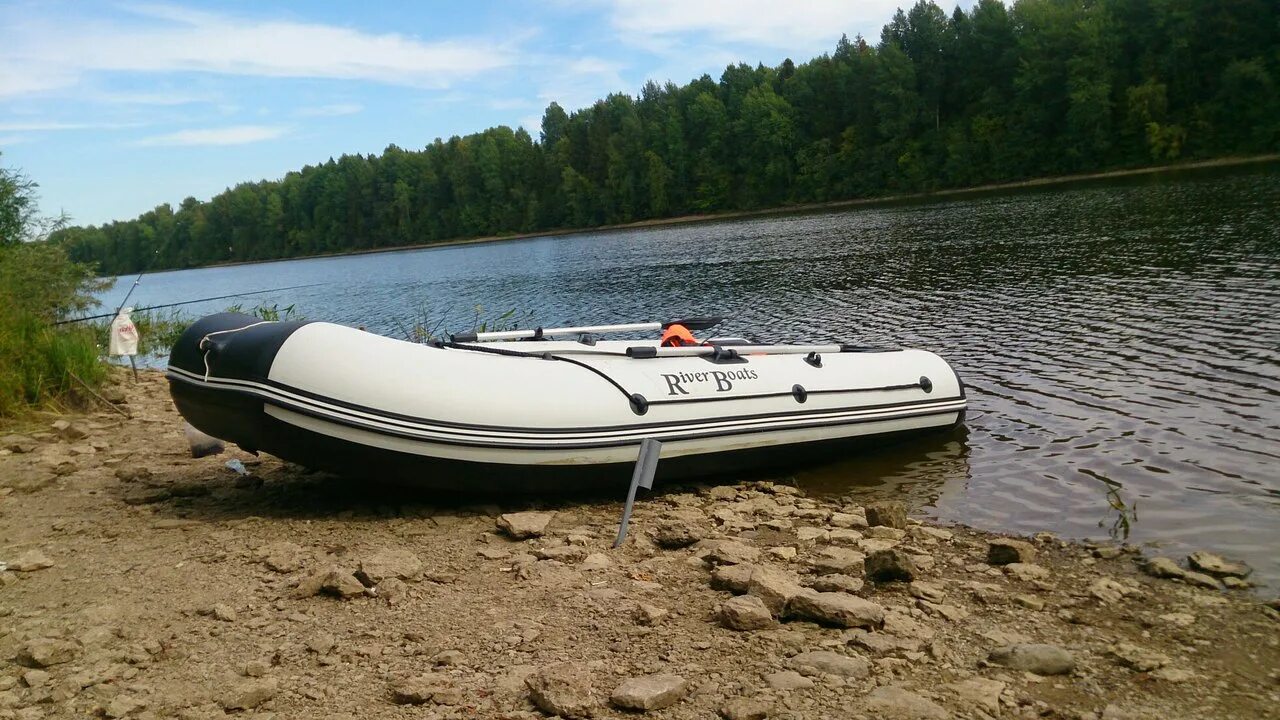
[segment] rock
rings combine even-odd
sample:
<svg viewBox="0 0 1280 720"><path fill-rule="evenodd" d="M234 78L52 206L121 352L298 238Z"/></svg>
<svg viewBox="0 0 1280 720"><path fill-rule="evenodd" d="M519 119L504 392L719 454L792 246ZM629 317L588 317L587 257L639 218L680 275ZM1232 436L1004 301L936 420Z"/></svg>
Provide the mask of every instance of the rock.
<svg viewBox="0 0 1280 720"><path fill-rule="evenodd" d="M797 557L798 552L796 548L792 546L778 546L765 549L765 553L779 560L788 561Z"/></svg>
<svg viewBox="0 0 1280 720"><path fill-rule="evenodd" d="M37 549L33 549L24 553L17 558L9 562L7 566L9 570L17 572L32 572L54 567L54 562Z"/></svg>
<svg viewBox="0 0 1280 720"><path fill-rule="evenodd" d="M561 562L567 564L575 564L585 560L587 553L585 548L578 546L564 545L547 548L535 549L532 553L540 560L551 560Z"/></svg>
<svg viewBox="0 0 1280 720"><path fill-rule="evenodd" d="M120 694L111 700L104 709L105 718L124 718L147 707L147 701L128 695Z"/></svg>
<svg viewBox="0 0 1280 720"><path fill-rule="evenodd" d="M58 638L36 638L29 641L18 650L16 659L19 664L34 668L44 668L68 662L79 656L80 648L78 644L69 640Z"/></svg>
<svg viewBox="0 0 1280 720"><path fill-rule="evenodd" d="M431 663L437 666L455 666L460 664L463 660L463 653L459 650L452 649L442 651L430 657Z"/></svg>
<svg viewBox="0 0 1280 720"><path fill-rule="evenodd" d="M797 577L790 573L765 566L755 568L750 577L747 590L748 594L759 597L774 615L785 617L788 605L792 598L804 590Z"/></svg>
<svg viewBox="0 0 1280 720"><path fill-rule="evenodd" d="M708 562L718 565L724 565L754 563L759 559L760 553L759 549L734 540L722 540L714 542L705 558Z"/></svg>
<svg viewBox="0 0 1280 720"><path fill-rule="evenodd" d="M368 587L376 586L385 579L396 578L405 581L416 581L422 577L423 565L417 555L407 550L382 548L375 551L360 560L355 576L361 583Z"/></svg>
<svg viewBox="0 0 1280 720"><path fill-rule="evenodd" d="M903 652L916 652L920 650L921 644L920 640L899 637L883 632L870 632L859 629L848 631L847 638L849 644L873 653L882 655Z"/></svg>
<svg viewBox="0 0 1280 720"><path fill-rule="evenodd" d="M572 663L561 663L542 668L529 675L524 681L532 701L543 712L568 718L592 718L599 703L592 687L589 671L583 666Z"/></svg>
<svg viewBox="0 0 1280 720"><path fill-rule="evenodd" d="M398 603L406 597L410 587L403 581L395 577L390 577L383 580L375 586L367 591L370 595L375 596L384 600L390 605L394 605Z"/></svg>
<svg viewBox="0 0 1280 720"><path fill-rule="evenodd" d="M1173 683L1179 683L1188 682L1199 677L1196 673L1182 669L1170 667L1162 667L1151 672L1149 677L1166 682Z"/></svg>
<svg viewBox="0 0 1280 720"><path fill-rule="evenodd" d="M753 698L737 697L727 701L721 706L719 713L724 720L764 720L768 717L769 709L767 705L761 701Z"/></svg>
<svg viewBox="0 0 1280 720"><path fill-rule="evenodd" d="M738 491L736 487L731 485L719 485L709 488L706 492L708 496L713 500L718 500L722 501L736 499Z"/></svg>
<svg viewBox="0 0 1280 720"><path fill-rule="evenodd" d="M943 542L952 540L954 536L951 531L941 528L937 528L925 525L912 526L907 529L908 534L915 539L927 542L930 540Z"/></svg>
<svg viewBox="0 0 1280 720"><path fill-rule="evenodd" d="M71 441L79 440L88 437L88 433L84 428L77 424L72 423L66 420L59 420L51 423L51 428L60 439Z"/></svg>
<svg viewBox="0 0 1280 720"><path fill-rule="evenodd" d="M906 511L904 503L893 501L868 503L865 507L865 515L868 526L882 526L901 529L905 529L907 525L906 520Z"/></svg>
<svg viewBox="0 0 1280 720"><path fill-rule="evenodd" d="M1033 611L1040 611L1044 609L1045 605L1045 601L1033 595L1020 594L1013 597L1013 602L1018 605Z"/></svg>
<svg viewBox="0 0 1280 720"><path fill-rule="evenodd" d="M969 612L963 608L955 605L931 603L922 599L917 601L917 606L929 614L939 616L951 622L961 622L969 617Z"/></svg>
<svg viewBox="0 0 1280 720"><path fill-rule="evenodd" d="M1223 585L1232 590L1241 590L1254 587L1253 583L1238 577L1230 576L1225 576L1221 578Z"/></svg>
<svg viewBox="0 0 1280 720"><path fill-rule="evenodd" d="M630 678L624 681L613 691L610 700L613 705L622 709L647 711L665 708L675 704L687 694L688 683L681 677L671 674L657 674L641 677Z"/></svg>
<svg viewBox="0 0 1280 720"><path fill-rule="evenodd" d="M332 651L336 646L336 639L331 635L324 632L309 639L306 643L307 649L319 655L325 655Z"/></svg>
<svg viewBox="0 0 1280 720"><path fill-rule="evenodd" d="M891 582L895 581L910 582L915 578L918 572L914 562L907 554L896 549L889 549L873 552L865 558L865 573L868 578L877 582Z"/></svg>
<svg viewBox="0 0 1280 720"><path fill-rule="evenodd" d="M1123 666L1138 672L1149 672L1167 665L1170 660L1167 656L1137 646L1129 643L1119 643L1108 649L1108 654L1114 658Z"/></svg>
<svg viewBox="0 0 1280 720"><path fill-rule="evenodd" d="M829 536L829 531L825 529L805 526L795 528L794 533L798 541L806 543L817 541L823 541Z"/></svg>
<svg viewBox="0 0 1280 720"><path fill-rule="evenodd" d="M237 618L237 614L233 608L225 604L220 603L214 605L210 610L209 614L217 620L224 622L236 622Z"/></svg>
<svg viewBox="0 0 1280 720"><path fill-rule="evenodd" d="M858 542L858 548L865 553L871 553L894 548L899 545L899 541L887 539L866 538Z"/></svg>
<svg viewBox="0 0 1280 720"><path fill-rule="evenodd" d="M1185 571L1182 577L1183 581L1189 584L1209 589L1220 590L1220 585L1217 578L1207 574L1193 571Z"/></svg>
<svg viewBox="0 0 1280 720"><path fill-rule="evenodd" d="M906 536L906 531L895 527L881 526L873 526L867 528L860 534L870 539L900 541Z"/></svg>
<svg viewBox="0 0 1280 720"><path fill-rule="evenodd" d="M113 404L129 404L124 390L117 386L109 386L101 389L99 392L105 400Z"/></svg>
<svg viewBox="0 0 1280 720"><path fill-rule="evenodd" d="M4 481L6 486L12 488L14 492L22 494L31 494L52 486L57 483L58 476L42 471L31 469L25 473Z"/></svg>
<svg viewBox="0 0 1280 720"><path fill-rule="evenodd" d="M945 592L941 585L922 581L913 581L908 587L908 593L913 597L933 603L941 603L945 598Z"/></svg>
<svg viewBox="0 0 1280 720"><path fill-rule="evenodd" d="M1006 682L977 677L967 679L949 684L947 688L953 691L962 702L977 706L991 715L998 715L1000 711L1000 697L1006 687Z"/></svg>
<svg viewBox="0 0 1280 720"><path fill-rule="evenodd" d="M1116 603L1132 592L1129 588L1114 580L1104 577L1097 580L1089 586L1088 591L1091 596L1105 603Z"/></svg>
<svg viewBox="0 0 1280 720"><path fill-rule="evenodd" d="M813 681L794 671L789 670L771 673L764 676L764 680L769 687L775 690L781 690L786 691L812 688L815 685Z"/></svg>
<svg viewBox="0 0 1280 720"><path fill-rule="evenodd" d="M866 708L879 720L948 720L950 714L941 706L917 694L897 686L880 686L866 696Z"/></svg>
<svg viewBox="0 0 1280 720"><path fill-rule="evenodd" d="M1171 559L1163 557L1154 557L1146 561L1142 568L1145 573L1154 577L1170 579L1182 579L1187 572L1181 568Z"/></svg>
<svg viewBox="0 0 1280 720"><path fill-rule="evenodd" d="M1102 546L1093 549L1091 554L1095 558L1106 560L1112 560L1124 554L1124 549L1114 546Z"/></svg>
<svg viewBox="0 0 1280 720"><path fill-rule="evenodd" d="M276 679L255 679L241 683L225 694L221 700L222 707L227 711L240 710L249 710L255 708L274 697L278 690L278 685Z"/></svg>
<svg viewBox="0 0 1280 720"><path fill-rule="evenodd" d="M1024 541L1008 539L996 539L989 542L987 562L992 565L1007 565L1013 563L1034 563L1037 553L1035 547L1029 543Z"/></svg>
<svg viewBox="0 0 1280 720"><path fill-rule="evenodd" d="M446 675L431 673L419 676L396 680L390 684L389 689L392 701L397 704L406 705L420 705L435 701L445 704L455 696L457 692L451 679Z"/></svg>
<svg viewBox="0 0 1280 720"><path fill-rule="evenodd" d="M864 553L841 547L825 547L818 550L810 561L810 564L816 574L840 574L857 576L862 574L864 570L865 557Z"/></svg>
<svg viewBox="0 0 1280 720"><path fill-rule="evenodd" d="M833 545L856 546L863 540L863 534L857 530L841 528L834 528L826 533L825 540L828 543Z"/></svg>
<svg viewBox="0 0 1280 720"><path fill-rule="evenodd" d="M1047 578L1051 575L1048 569L1040 565L1024 563L1011 563L1004 566L1005 573L1018 579L1025 582L1030 582L1036 580L1042 580Z"/></svg>
<svg viewBox="0 0 1280 720"><path fill-rule="evenodd" d="M555 513L545 512L519 512L500 515L497 520L497 527L514 539L523 539L542 536Z"/></svg>
<svg viewBox="0 0 1280 720"><path fill-rule="evenodd" d="M5 449L15 454L24 454L33 452L39 445L34 439L24 435L11 434L0 438L0 449Z"/></svg>
<svg viewBox="0 0 1280 720"><path fill-rule="evenodd" d="M870 673L870 665L865 659L844 655L830 651L811 651L798 654L790 659L789 664L803 674L825 673L844 677L861 679L867 677Z"/></svg>
<svg viewBox="0 0 1280 720"><path fill-rule="evenodd" d="M806 591L792 598L790 605L792 614L826 624L844 627L878 628L884 623L884 609L879 605L855 596L843 593Z"/></svg>
<svg viewBox="0 0 1280 720"><path fill-rule="evenodd" d="M713 589L728 591L736 593L747 593L750 579L755 570L755 566L750 564L740 564L738 565L726 565L717 567L711 572L710 585Z"/></svg>
<svg viewBox="0 0 1280 720"><path fill-rule="evenodd" d="M856 593L862 590L864 583L862 579L842 574L832 574L813 577L806 582L807 587L820 592L837 592Z"/></svg>
<svg viewBox="0 0 1280 720"><path fill-rule="evenodd" d="M838 512L833 512L828 521L831 526L839 528L857 529L869 527L865 514L861 514Z"/></svg>
<svg viewBox="0 0 1280 720"><path fill-rule="evenodd" d="M702 530L686 522L668 520L659 524L653 534L654 543L662 548L671 550L685 548L701 540L704 536Z"/></svg>
<svg viewBox="0 0 1280 720"><path fill-rule="evenodd" d="M586 556L579 566L580 570L589 572L605 570L614 566L613 562L605 553L593 553Z"/></svg>
<svg viewBox="0 0 1280 720"><path fill-rule="evenodd" d="M657 606L645 603L638 603L633 613L633 619L637 624L645 626L651 626L658 623L669 614L669 610Z"/></svg>
<svg viewBox="0 0 1280 720"><path fill-rule="evenodd" d="M1160 620L1181 627L1189 627L1196 622L1196 617L1189 613L1167 613L1158 616Z"/></svg>
<svg viewBox="0 0 1280 720"><path fill-rule="evenodd" d="M264 677L267 673L270 666L265 660L252 660L245 663L241 670L244 676L257 678Z"/></svg>
<svg viewBox="0 0 1280 720"><path fill-rule="evenodd" d="M311 597L323 593L343 599L349 599L366 593L366 588L353 574L344 571L335 566L331 566L314 573L301 581L292 596L298 599Z"/></svg>
<svg viewBox="0 0 1280 720"><path fill-rule="evenodd" d="M278 542L258 547L255 553L266 567L278 573L292 573L302 568L308 560L308 553L299 545L289 542Z"/></svg>
<svg viewBox="0 0 1280 720"><path fill-rule="evenodd" d="M760 598L753 595L740 595L729 600L722 604L719 613L719 618L722 625L733 630L748 631L763 629L773 626L774 619L769 609Z"/></svg>
<svg viewBox="0 0 1280 720"><path fill-rule="evenodd" d="M150 479L152 476L150 469L144 466L138 466L130 465L116 468L114 472L115 477L123 482L141 482Z"/></svg>
<svg viewBox="0 0 1280 720"><path fill-rule="evenodd" d="M1075 667L1075 658L1067 651L1055 645L1030 643L1006 646L993 650L988 659L995 664L1040 675L1057 675L1071 673Z"/></svg>
<svg viewBox="0 0 1280 720"><path fill-rule="evenodd" d="M1227 576L1241 578L1246 577L1253 571L1246 564L1228 561L1217 555L1204 551L1191 553L1187 559L1190 566L1202 572L1217 576Z"/></svg>
<svg viewBox="0 0 1280 720"><path fill-rule="evenodd" d="M27 687L34 688L41 687L47 684L51 676L47 671L36 669L31 669L21 674L22 680Z"/></svg>

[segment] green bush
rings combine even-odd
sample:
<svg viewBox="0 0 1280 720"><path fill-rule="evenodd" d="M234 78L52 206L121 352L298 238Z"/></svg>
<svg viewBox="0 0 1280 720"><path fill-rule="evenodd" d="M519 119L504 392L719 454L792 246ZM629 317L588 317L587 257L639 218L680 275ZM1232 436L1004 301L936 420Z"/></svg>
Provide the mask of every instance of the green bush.
<svg viewBox="0 0 1280 720"><path fill-rule="evenodd" d="M61 248L40 242L0 246L0 418L13 418L32 408L63 405L76 398L80 389L69 373L73 373L92 386L100 384L108 371L99 359L100 351L99 334L91 327L73 325L53 326L53 321L64 314L83 310L94 305L91 293L103 285L93 279L90 267L70 262Z"/></svg>

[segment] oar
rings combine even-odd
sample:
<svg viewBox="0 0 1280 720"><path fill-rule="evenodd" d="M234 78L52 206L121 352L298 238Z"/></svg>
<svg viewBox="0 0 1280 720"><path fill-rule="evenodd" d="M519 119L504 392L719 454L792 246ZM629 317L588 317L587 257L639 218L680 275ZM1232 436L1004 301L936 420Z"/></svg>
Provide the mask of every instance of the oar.
<svg viewBox="0 0 1280 720"><path fill-rule="evenodd" d="M627 348L626 353L629 357L637 359L650 358L711 356L732 358L737 356L765 354L769 355L882 351L884 349L844 344L826 344L822 345L709 345L674 347L632 346Z"/></svg>
<svg viewBox="0 0 1280 720"><path fill-rule="evenodd" d="M465 332L451 335L452 341L460 343L530 339L541 339L546 337L660 330L675 324L682 325L692 331L709 329L722 321L721 317L696 317L672 321L590 326L551 328L536 328L528 330L497 331L491 332Z"/></svg>

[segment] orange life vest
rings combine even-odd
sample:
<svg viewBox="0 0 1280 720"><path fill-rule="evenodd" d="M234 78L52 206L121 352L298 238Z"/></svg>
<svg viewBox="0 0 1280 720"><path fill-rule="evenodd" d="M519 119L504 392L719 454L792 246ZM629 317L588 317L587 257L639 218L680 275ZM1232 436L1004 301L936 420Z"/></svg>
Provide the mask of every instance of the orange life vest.
<svg viewBox="0 0 1280 720"><path fill-rule="evenodd" d="M699 344L695 337L685 326L678 324L673 324L664 329L659 346L668 347L694 346Z"/></svg>

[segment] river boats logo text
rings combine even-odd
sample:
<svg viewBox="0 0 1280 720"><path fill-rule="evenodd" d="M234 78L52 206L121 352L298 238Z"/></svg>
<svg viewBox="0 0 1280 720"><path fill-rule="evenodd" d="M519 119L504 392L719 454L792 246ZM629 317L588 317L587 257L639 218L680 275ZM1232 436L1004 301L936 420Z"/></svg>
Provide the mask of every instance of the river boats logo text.
<svg viewBox="0 0 1280 720"><path fill-rule="evenodd" d="M758 376L755 370L747 369L723 371L663 373L662 378L666 381L668 389L668 396L689 395L690 393L683 385L714 383L716 392L726 392L732 389L734 381L755 380Z"/></svg>

